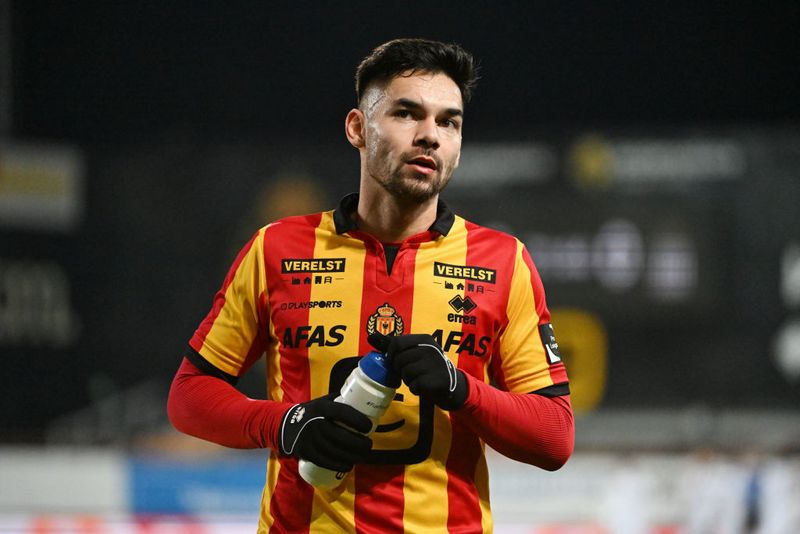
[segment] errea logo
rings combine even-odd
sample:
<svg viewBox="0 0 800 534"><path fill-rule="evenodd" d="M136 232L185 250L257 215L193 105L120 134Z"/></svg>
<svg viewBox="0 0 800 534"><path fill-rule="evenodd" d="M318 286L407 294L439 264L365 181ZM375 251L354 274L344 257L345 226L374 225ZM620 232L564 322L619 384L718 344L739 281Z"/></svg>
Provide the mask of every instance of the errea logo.
<svg viewBox="0 0 800 534"><path fill-rule="evenodd" d="M477 321L476 317L468 315L478 307L476 303L468 295L465 299L460 295L455 295L448 303L453 310L459 313L454 314L450 313L447 317L448 321L452 323L457 323L475 325Z"/></svg>
<svg viewBox="0 0 800 534"><path fill-rule="evenodd" d="M461 312L462 311L467 314L473 311L477 306L473 300L468 296L466 298L462 298L461 295L457 295L448 302L451 308L457 312Z"/></svg>

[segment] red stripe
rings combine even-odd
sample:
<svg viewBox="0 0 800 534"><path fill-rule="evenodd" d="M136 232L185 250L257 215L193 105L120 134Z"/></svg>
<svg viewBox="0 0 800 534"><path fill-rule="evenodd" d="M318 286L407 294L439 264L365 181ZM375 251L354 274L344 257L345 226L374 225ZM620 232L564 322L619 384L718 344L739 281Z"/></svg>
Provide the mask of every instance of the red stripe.
<svg viewBox="0 0 800 534"><path fill-rule="evenodd" d="M448 476L448 531L480 531L482 516L478 492L475 483L475 471L482 453L479 437L456 418L451 417L452 435L451 446L446 465ZM498 234L482 228L472 223L466 222L467 240L466 265L485 265L489 257L508 254L508 244L497 239ZM484 359L463 351L459 356L458 368L484 382ZM485 321L474 324L462 323L463 340L470 334L474 335L476 340L492 330L493 325L485 323L490 314L486 314L479 317ZM507 292L508 281L499 276L495 285L482 284L485 291ZM468 284L468 290L464 293L478 304L476 312L486 305L486 293L470 292ZM510 271L501 265L497 270L498 274Z"/></svg>
<svg viewBox="0 0 800 534"><path fill-rule="evenodd" d="M481 454L480 442L477 436L462 423L455 418L451 416L452 434L452 443L446 466L448 477L447 493L448 497L448 531L467 532L480 531L482 514L475 479L476 466Z"/></svg>
<svg viewBox="0 0 800 534"><path fill-rule="evenodd" d="M224 280L221 288L215 295L212 308L195 332L189 344L196 350L200 351L215 321L225 304L225 294L228 287L234 278L239 266L251 248L258 234L257 231L243 247L238 254L228 272Z"/></svg>
<svg viewBox="0 0 800 534"><path fill-rule="evenodd" d="M404 465L391 465L381 466L364 464L356 466L355 475L356 496L355 501L355 520L357 532L379 532L384 533L403 532L404 494ZM377 308L387 303L393 306L404 322L404 333L409 333L413 303L415 260L418 244L404 244L398 254L393 267L393 275L389 280L386 273L384 257L376 254L377 243L369 238L364 271L361 324L366 325L370 316L376 313ZM364 354L372 349L367 340L368 334L365 327L361 331L360 353ZM371 282L373 280L378 284L376 289Z"/></svg>
<svg viewBox="0 0 800 534"><path fill-rule="evenodd" d="M314 489L299 477L297 459L280 457L281 467L270 504L270 513L275 520L269 533L290 532L308 532L310 526ZM267 229L265 236L265 256L268 263L266 272L281 273L281 258L313 258L315 243L315 230L320 224L321 214L305 217L293 217ZM310 370L308 360L308 350L305 346L294 348L287 348L280 344L281 387L284 392L284 401L295 403L310 399ZM302 299L310 299L311 285L288 286L279 274L275 279L268 278L267 282L270 298L271 309L275 310L280 302L286 302L287 292L291 288L293 296L302 295ZM295 315L286 320L284 324L297 325L308 325L309 317L307 308L292 311ZM276 331L279 341L283 341L284 332Z"/></svg>

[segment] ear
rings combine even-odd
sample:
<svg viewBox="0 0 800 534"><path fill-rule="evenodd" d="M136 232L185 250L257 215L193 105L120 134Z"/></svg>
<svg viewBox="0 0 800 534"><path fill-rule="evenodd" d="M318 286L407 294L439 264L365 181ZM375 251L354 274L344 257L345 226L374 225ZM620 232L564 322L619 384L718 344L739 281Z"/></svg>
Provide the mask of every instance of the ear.
<svg viewBox="0 0 800 534"><path fill-rule="evenodd" d="M365 146L364 136L365 126L365 117L362 111L356 108L354 108L347 114L345 122L345 131L347 138L351 145L359 149Z"/></svg>

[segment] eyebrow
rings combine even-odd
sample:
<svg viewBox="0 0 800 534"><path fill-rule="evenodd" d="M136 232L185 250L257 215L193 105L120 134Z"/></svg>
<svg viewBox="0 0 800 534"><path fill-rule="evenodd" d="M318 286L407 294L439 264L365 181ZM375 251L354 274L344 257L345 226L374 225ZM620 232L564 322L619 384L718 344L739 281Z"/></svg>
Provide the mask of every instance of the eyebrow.
<svg viewBox="0 0 800 534"><path fill-rule="evenodd" d="M402 106L410 109L417 110L422 110L423 106L419 103L415 101L405 98L400 98L395 101L395 105ZM459 116L463 116L463 111L458 108L448 108L444 110L448 115L452 117Z"/></svg>

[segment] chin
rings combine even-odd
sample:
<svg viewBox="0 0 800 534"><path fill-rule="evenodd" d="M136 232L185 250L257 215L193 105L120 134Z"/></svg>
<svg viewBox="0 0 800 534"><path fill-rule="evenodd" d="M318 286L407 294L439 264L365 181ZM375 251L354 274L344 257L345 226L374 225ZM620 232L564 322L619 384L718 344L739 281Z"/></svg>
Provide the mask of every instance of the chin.
<svg viewBox="0 0 800 534"><path fill-rule="evenodd" d="M419 184L410 185L405 183L403 184L393 184L386 188L391 195L398 200L406 202L422 203L435 196L438 191L433 187L429 186L425 187L419 187Z"/></svg>
<svg viewBox="0 0 800 534"><path fill-rule="evenodd" d="M397 200L405 202L422 203L427 201L434 197L443 190L449 180L443 180L437 172L430 175L411 173L396 173L392 178L383 183L384 188Z"/></svg>
<svg viewBox="0 0 800 534"><path fill-rule="evenodd" d="M409 194L413 194L426 195L430 196L436 194L440 189L440 183L436 177L434 177L423 175L412 175L412 176L404 179L399 185L403 190L407 190Z"/></svg>

